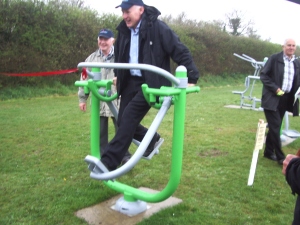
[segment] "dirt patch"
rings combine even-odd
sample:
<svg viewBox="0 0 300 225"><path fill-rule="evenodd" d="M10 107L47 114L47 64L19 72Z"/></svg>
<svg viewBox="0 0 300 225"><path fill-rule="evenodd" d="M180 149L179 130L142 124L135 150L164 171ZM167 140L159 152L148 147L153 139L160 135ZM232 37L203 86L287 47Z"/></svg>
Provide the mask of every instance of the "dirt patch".
<svg viewBox="0 0 300 225"><path fill-rule="evenodd" d="M228 154L228 152L224 152L218 149L210 149L210 150L203 152L201 152L197 155L200 157L214 157L223 156Z"/></svg>

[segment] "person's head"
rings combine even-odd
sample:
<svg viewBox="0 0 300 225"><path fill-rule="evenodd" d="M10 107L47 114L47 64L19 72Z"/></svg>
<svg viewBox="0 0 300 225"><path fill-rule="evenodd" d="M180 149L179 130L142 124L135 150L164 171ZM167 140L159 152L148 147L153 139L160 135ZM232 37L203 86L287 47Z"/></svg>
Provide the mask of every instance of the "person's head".
<svg viewBox="0 0 300 225"><path fill-rule="evenodd" d="M144 11L144 4L142 0L123 0L121 4L117 6L116 7L116 8L121 7L122 11L122 16L128 28L136 28L139 22Z"/></svg>
<svg viewBox="0 0 300 225"><path fill-rule="evenodd" d="M114 35L112 31L108 29L102 29L99 31L98 38L98 45L99 47L105 55L108 54L109 54L111 48L114 43Z"/></svg>
<svg viewBox="0 0 300 225"><path fill-rule="evenodd" d="M294 55L296 48L296 44L295 40L294 40L290 38L289 38L285 40L283 46L283 51L286 56L291 57Z"/></svg>

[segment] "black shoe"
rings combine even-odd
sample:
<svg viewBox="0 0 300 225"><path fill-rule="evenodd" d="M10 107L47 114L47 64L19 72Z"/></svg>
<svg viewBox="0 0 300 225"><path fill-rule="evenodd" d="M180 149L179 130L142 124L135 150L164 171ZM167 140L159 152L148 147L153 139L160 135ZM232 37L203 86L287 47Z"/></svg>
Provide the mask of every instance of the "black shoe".
<svg viewBox="0 0 300 225"><path fill-rule="evenodd" d="M277 161L279 165L283 165L283 163L284 159L281 159Z"/></svg>
<svg viewBox="0 0 300 225"><path fill-rule="evenodd" d="M156 142L158 142L160 139L160 135L157 133L155 133L153 138L147 148L143 155L144 157L148 157L152 152L154 149Z"/></svg>
<svg viewBox="0 0 300 225"><path fill-rule="evenodd" d="M264 154L264 157L274 161L278 161L276 155L274 154L268 155L270 154Z"/></svg>
<svg viewBox="0 0 300 225"><path fill-rule="evenodd" d="M128 162L130 160L131 156L131 155L126 156L128 155L124 156L121 162L121 166L122 166Z"/></svg>

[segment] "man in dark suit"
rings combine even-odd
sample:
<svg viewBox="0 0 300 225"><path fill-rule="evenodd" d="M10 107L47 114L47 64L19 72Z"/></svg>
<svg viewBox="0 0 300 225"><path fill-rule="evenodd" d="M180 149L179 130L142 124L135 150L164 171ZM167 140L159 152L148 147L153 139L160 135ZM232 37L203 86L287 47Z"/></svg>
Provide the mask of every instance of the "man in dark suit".
<svg viewBox="0 0 300 225"><path fill-rule="evenodd" d="M295 57L296 44L294 40L289 38L285 40L283 47L283 51L272 55L268 60L261 71L260 78L263 84L261 107L264 109L264 113L267 121L269 129L267 135L264 153L264 157L276 161L282 165L285 158L285 155L282 150L280 135L280 130L284 116L286 111L293 113L293 116L299 116L299 104L298 99L295 99L294 96L300 85L300 62Z"/></svg>

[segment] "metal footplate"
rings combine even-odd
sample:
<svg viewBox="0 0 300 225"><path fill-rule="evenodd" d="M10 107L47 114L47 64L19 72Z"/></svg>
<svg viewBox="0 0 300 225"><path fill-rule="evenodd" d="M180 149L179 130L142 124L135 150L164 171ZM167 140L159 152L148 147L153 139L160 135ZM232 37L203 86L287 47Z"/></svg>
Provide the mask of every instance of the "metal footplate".
<svg viewBox="0 0 300 225"><path fill-rule="evenodd" d="M161 138L155 143L153 151L146 157L143 156L144 159L150 160L154 155L159 154L159 148L162 144L164 141L164 140L165 139Z"/></svg>
<svg viewBox="0 0 300 225"><path fill-rule="evenodd" d="M88 165L88 169L91 171L90 176L92 178L96 177L94 175L102 174L103 173L108 173L109 171L103 163L97 158L93 156L89 155L87 155L84 160Z"/></svg>

